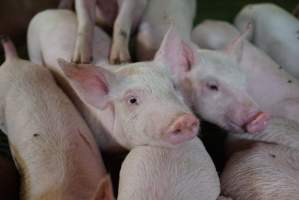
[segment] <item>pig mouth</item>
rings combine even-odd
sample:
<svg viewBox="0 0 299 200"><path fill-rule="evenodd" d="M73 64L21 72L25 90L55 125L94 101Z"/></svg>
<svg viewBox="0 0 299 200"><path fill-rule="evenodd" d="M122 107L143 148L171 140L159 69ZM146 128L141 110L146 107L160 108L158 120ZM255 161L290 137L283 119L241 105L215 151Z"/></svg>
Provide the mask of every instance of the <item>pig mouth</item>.
<svg viewBox="0 0 299 200"><path fill-rule="evenodd" d="M247 119L245 122L241 123L230 121L229 125L231 129L238 133L244 132L253 134L261 132L267 127L268 120L270 119L270 115L268 113L262 112L257 112L252 116L248 118Z"/></svg>
<svg viewBox="0 0 299 200"><path fill-rule="evenodd" d="M258 113L248 120L243 126L243 128L246 132L251 133L257 133L263 131L267 126L268 120L270 119L270 115L268 113L262 112L258 112Z"/></svg>

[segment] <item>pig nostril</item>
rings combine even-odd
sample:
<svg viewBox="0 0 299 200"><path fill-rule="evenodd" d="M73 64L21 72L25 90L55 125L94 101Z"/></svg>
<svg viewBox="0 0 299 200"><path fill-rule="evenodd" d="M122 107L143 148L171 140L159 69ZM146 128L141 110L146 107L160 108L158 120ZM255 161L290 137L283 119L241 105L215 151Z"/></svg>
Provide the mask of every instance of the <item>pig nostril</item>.
<svg viewBox="0 0 299 200"><path fill-rule="evenodd" d="M181 133L181 129L176 129L174 132L175 135L177 135Z"/></svg>

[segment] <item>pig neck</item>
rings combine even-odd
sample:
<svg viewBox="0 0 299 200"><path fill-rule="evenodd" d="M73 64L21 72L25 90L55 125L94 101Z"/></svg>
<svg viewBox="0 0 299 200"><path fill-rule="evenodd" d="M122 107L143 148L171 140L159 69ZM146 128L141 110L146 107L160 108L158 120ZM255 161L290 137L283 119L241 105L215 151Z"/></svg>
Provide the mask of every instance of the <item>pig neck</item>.
<svg viewBox="0 0 299 200"><path fill-rule="evenodd" d="M115 152L115 153L124 151L125 150L118 141L112 135L115 134L114 125L114 115L113 110L110 106L104 110L100 110L91 106L84 102L74 90L70 84L67 80L62 71L53 70L55 67L50 67L58 83L66 94L70 97L71 100L82 115L93 134L95 138L98 145L102 150L111 152L111 153Z"/></svg>
<svg viewBox="0 0 299 200"><path fill-rule="evenodd" d="M39 195L54 199L73 199L77 195L81 195L82 198L90 198L96 189L97 184L100 179L99 173L104 173L104 171L100 172L93 171L92 183L85 177L76 176L76 174L85 173L86 166L95 169L100 169L100 165L99 161L100 155L88 129L71 103L63 94L55 84L53 79L47 71L40 67L35 71L36 66L28 66L30 63L21 61L15 64L19 69L13 69L14 66L8 66L13 73L8 74L10 86L5 99L5 119L7 126L7 132L13 155L24 179L22 185L23 194L27 197L39 196ZM90 164L85 164L88 159L95 160ZM78 134L84 135L84 142ZM86 192L75 193L76 190L80 191L85 190Z"/></svg>

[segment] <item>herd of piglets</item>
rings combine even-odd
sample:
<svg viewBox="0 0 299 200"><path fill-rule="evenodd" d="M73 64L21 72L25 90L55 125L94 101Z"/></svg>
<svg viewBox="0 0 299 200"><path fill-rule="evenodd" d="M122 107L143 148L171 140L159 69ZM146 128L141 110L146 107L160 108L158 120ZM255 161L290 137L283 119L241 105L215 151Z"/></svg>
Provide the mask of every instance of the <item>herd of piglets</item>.
<svg viewBox="0 0 299 200"><path fill-rule="evenodd" d="M196 5L196 0L61 0L59 8L43 11L34 16L28 27L27 44L30 61L20 59L10 38L2 35L2 44L5 54L5 60L0 69L0 128L7 135L14 162L21 176L20 199L25 200L237 200L299 200L299 19L299 4L292 14L273 4L267 3L247 5L237 14L233 25L223 21L205 20L193 29ZM215 125L226 131L225 148L225 168L217 172L213 161L200 138L201 119ZM104 163L101 152L112 156L129 151L121 166L118 184L112 183L109 166ZM109 29L113 30L110 38Z"/></svg>

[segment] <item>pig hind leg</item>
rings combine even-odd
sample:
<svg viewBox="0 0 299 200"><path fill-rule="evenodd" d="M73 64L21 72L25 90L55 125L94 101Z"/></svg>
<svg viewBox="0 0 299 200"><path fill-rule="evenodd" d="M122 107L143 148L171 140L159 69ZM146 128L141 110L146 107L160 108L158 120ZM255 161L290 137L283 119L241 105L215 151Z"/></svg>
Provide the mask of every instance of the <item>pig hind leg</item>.
<svg viewBox="0 0 299 200"><path fill-rule="evenodd" d="M138 61L145 61L152 60L155 54L158 49L160 44L159 44L156 42L160 40L155 39L157 38L153 30L154 29L151 29L150 25L146 23L142 23L140 26L137 36L136 41L136 53Z"/></svg>

